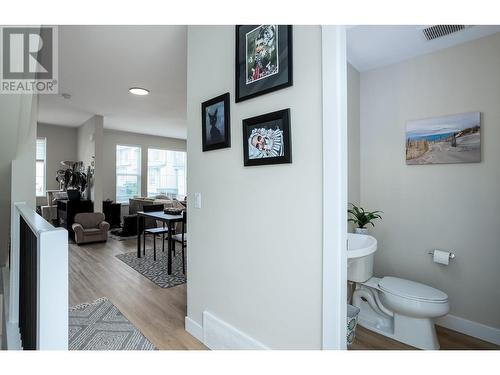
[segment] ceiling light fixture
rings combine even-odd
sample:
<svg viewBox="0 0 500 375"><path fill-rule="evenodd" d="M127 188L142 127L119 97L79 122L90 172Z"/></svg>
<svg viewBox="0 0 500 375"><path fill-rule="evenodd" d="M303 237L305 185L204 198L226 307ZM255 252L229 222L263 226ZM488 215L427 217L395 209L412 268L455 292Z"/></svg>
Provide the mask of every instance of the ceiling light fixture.
<svg viewBox="0 0 500 375"><path fill-rule="evenodd" d="M131 87L133 88L129 88L129 92L135 95L144 96L149 94L149 90L148 90L144 88L136 87Z"/></svg>

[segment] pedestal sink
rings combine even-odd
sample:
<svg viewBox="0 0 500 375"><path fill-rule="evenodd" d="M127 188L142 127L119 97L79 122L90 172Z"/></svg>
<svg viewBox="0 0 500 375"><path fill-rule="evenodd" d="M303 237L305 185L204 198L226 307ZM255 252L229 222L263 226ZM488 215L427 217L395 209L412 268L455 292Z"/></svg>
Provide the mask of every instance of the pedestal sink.
<svg viewBox="0 0 500 375"><path fill-rule="evenodd" d="M348 269L347 277L349 281L358 282L364 282L371 278L373 274L373 262L374 254L377 249L377 241L373 236L360 234L348 233L347 236L347 247Z"/></svg>

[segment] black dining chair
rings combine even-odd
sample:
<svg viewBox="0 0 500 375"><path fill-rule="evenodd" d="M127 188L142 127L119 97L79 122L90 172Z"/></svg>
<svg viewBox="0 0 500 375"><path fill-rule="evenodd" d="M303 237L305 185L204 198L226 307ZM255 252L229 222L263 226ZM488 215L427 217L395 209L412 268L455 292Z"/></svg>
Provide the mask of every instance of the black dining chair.
<svg viewBox="0 0 500 375"><path fill-rule="evenodd" d="M176 234L172 236L173 240L181 243L182 253L182 262L183 272L185 275L185 249L187 242L187 235L186 231L187 217L186 210L184 210L182 214L183 218L181 224L181 232L180 234Z"/></svg>
<svg viewBox="0 0 500 375"><path fill-rule="evenodd" d="M146 235L149 234L153 235L153 258L156 262L156 236L160 234L164 235L163 236L162 241L162 252L164 252L164 248L165 234L168 233L168 228L165 228L165 222L162 227L158 227L154 226L152 227L146 228L146 222L145 227L143 233L143 245L144 243L143 252L144 256L146 252ZM161 204L157 205L147 205L143 206L143 212L163 212L164 206Z"/></svg>

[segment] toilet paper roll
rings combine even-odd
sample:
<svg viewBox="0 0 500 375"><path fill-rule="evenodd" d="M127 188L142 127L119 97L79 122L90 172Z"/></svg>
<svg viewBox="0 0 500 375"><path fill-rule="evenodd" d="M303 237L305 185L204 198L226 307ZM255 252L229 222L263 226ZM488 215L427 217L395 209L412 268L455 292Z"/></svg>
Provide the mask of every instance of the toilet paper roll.
<svg viewBox="0 0 500 375"><path fill-rule="evenodd" d="M433 261L440 264L447 265L449 264L450 254L449 252L438 250L434 250L433 255Z"/></svg>

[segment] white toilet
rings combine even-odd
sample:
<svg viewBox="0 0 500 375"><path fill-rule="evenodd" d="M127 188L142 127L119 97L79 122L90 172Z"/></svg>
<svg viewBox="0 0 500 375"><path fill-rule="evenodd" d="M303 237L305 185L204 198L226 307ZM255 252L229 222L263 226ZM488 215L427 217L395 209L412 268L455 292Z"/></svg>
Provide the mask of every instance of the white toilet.
<svg viewBox="0 0 500 375"><path fill-rule="evenodd" d="M356 282L356 286L353 296L352 304L360 308L359 325L396 340L421 349L439 349L439 343L437 338L433 319L446 315L449 311L448 297L444 292L421 283L395 277L373 277L373 258L376 247L376 239L370 236L353 234L348 234L348 280ZM364 246L369 245L372 250L366 256L358 245ZM349 253L359 256L350 257ZM364 236L362 238L354 236Z"/></svg>

